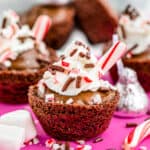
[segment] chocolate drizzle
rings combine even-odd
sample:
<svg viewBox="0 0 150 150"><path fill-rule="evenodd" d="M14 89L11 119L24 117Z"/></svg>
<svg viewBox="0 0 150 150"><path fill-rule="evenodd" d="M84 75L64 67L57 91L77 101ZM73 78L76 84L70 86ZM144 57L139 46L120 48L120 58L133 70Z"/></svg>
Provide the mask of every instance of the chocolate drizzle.
<svg viewBox="0 0 150 150"><path fill-rule="evenodd" d="M130 19L134 20L135 19L139 16L139 12L134 8L130 5L128 5L123 13L124 14L125 14L129 15Z"/></svg>
<svg viewBox="0 0 150 150"><path fill-rule="evenodd" d="M69 86L75 79L76 78L70 77L66 80L66 81L62 89L63 92L66 91Z"/></svg>
<svg viewBox="0 0 150 150"><path fill-rule="evenodd" d="M80 88L81 87L81 83L82 77L80 76L78 76L76 80L76 88Z"/></svg>

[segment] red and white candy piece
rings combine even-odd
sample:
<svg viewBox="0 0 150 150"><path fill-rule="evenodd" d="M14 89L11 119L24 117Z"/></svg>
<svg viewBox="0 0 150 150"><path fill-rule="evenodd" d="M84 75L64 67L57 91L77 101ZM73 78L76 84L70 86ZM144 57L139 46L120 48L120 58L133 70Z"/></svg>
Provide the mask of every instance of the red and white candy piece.
<svg viewBox="0 0 150 150"><path fill-rule="evenodd" d="M46 140L45 144L47 148L52 148L53 146L56 142L56 140L52 138L47 140Z"/></svg>
<svg viewBox="0 0 150 150"><path fill-rule="evenodd" d="M39 41L43 40L49 30L51 26L52 22L50 18L51 17L49 17L45 15L40 15L42 16L39 16L35 23L33 27L33 34L35 38Z"/></svg>
<svg viewBox="0 0 150 150"><path fill-rule="evenodd" d="M145 140L143 139L150 135L150 120L148 120L144 122L139 125L133 130L129 133L129 135L125 138L124 145L123 145L125 150L128 150L135 149L142 140Z"/></svg>
<svg viewBox="0 0 150 150"><path fill-rule="evenodd" d="M119 41L117 42L108 50L104 56L102 56L98 63L98 66L99 64L102 70L104 74L105 73L117 62L118 58L119 59L126 53L124 52L128 52L127 51L126 45L122 42Z"/></svg>
<svg viewBox="0 0 150 150"><path fill-rule="evenodd" d="M89 145L78 145L76 149L77 150L92 150L92 147Z"/></svg>

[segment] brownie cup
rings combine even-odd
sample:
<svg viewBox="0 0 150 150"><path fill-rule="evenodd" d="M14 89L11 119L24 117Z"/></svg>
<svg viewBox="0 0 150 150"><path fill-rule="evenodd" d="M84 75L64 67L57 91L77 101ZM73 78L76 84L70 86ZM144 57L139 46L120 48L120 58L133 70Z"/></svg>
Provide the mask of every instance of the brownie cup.
<svg viewBox="0 0 150 150"><path fill-rule="evenodd" d="M19 17L15 12L11 11L7 11L9 12L4 12L2 28L1 27L0 34L1 32L0 39L1 44L0 47L0 97L0 101L12 103L23 103L27 102L28 98L27 97L27 93L29 85L36 83L42 76L43 72L47 69L48 65L56 60L56 54L54 50L50 48L47 48L43 42L41 41L36 41L36 40L28 26L20 26ZM13 32L11 32L11 29L13 29ZM15 14L15 18L14 15L11 14Z"/></svg>
<svg viewBox="0 0 150 150"><path fill-rule="evenodd" d="M81 27L89 39L92 43L104 42L109 40L112 38L112 34L113 34L116 28L118 23L118 19L117 15L114 11L109 5L106 0L75 0L76 11L77 15L78 21Z"/></svg>
<svg viewBox="0 0 150 150"><path fill-rule="evenodd" d="M57 49L59 48L65 43L69 36L73 28L74 24L74 19L75 11L73 6L71 5L55 6L57 5L37 5L39 6L35 6L30 10L24 14L22 16L22 22L30 25L30 27L32 27L35 21L39 15L44 14L50 16L52 20L52 25L44 41L45 41L47 45L53 48Z"/></svg>
<svg viewBox="0 0 150 150"><path fill-rule="evenodd" d="M124 65L133 69L137 72L138 78L139 81L146 91L150 91L150 66L150 27L149 20L143 16L133 8L129 5L126 9L121 16L118 27L117 32L120 39L126 43L128 47L128 51L127 55L123 58ZM115 82L118 79L117 70L116 66L115 68L114 66L111 71L112 76Z"/></svg>
<svg viewBox="0 0 150 150"><path fill-rule="evenodd" d="M111 85L106 81L102 80L99 76L99 67L97 68L98 61L94 55L90 53L90 48L78 41L77 41L65 51L65 54L61 56L59 60L51 65L50 65L48 70L44 74L42 79L37 84L30 87L28 95L29 97L29 103L35 114L38 118L42 126L47 133L52 136L58 139L63 140L73 140L88 139L96 136L101 133L105 131L109 124L116 107L119 97L118 91Z"/></svg>
<svg viewBox="0 0 150 150"><path fill-rule="evenodd" d="M104 91L100 89L99 91L95 93L89 92L83 92L83 93L73 97L61 96L56 93L55 94L52 90L50 93L54 94L57 102L51 103L47 103L41 98L38 95L36 86L32 86L29 91L29 103L44 129L48 134L58 139L63 140L73 140L88 139L92 137L94 137L100 134L105 131L108 127L112 116L119 98L119 94L115 91L111 90L104 90ZM102 103L100 104L96 104L92 105L88 104L90 98L92 98L94 94L95 94L98 93L102 98ZM72 104L67 104L67 99L68 99L71 98L76 102ZM82 101L78 101L79 98L85 101L83 103L82 105ZM62 100L65 103L61 103Z"/></svg>

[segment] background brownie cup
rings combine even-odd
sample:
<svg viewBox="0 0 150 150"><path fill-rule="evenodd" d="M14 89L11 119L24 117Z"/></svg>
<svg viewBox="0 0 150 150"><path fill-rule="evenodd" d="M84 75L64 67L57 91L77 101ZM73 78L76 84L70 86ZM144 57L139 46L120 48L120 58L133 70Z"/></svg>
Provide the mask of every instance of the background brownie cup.
<svg viewBox="0 0 150 150"><path fill-rule="evenodd" d="M126 9L122 15L120 19L119 24L117 31L118 34L120 39L125 42L128 46L128 53L123 59L124 65L129 67L133 69L137 72L138 78L140 82L146 91L150 91L150 66L150 24L149 19L141 15L133 8L129 5ZM116 81L118 77L116 68L113 68L113 70L111 70L112 75L115 81Z"/></svg>
<svg viewBox="0 0 150 150"><path fill-rule="evenodd" d="M70 47L65 51L65 55L61 56L59 60L51 65L48 70L44 73L43 77L38 84L30 87L29 94L29 103L44 129L48 134L58 139L65 140L73 140L86 139L91 138L103 132L107 128L109 124L119 98L119 95L116 89L107 82L101 79L101 75L109 69L115 62L121 54L125 49L125 45L119 42L114 45L106 55L105 54L99 62L94 55L90 51L89 47L88 47L82 43L77 41L74 45ZM110 57L110 53L112 54Z"/></svg>
<svg viewBox="0 0 150 150"><path fill-rule="evenodd" d="M117 15L112 9L109 5L106 0L75 0L76 11L79 24L81 25L81 27L86 34L90 41L94 43L103 42L110 40L112 38L112 34L113 34L116 28L118 23L118 19Z"/></svg>
<svg viewBox="0 0 150 150"><path fill-rule="evenodd" d="M0 30L0 44L1 42L0 49L0 100L6 102L16 103L20 103L27 102L27 96L28 86L37 82L41 77L43 73L47 68L48 64L54 62L52 61L56 60L56 56L55 51L54 51L50 48L46 48L45 44L41 41L39 40L37 41L32 32L27 25L21 26L19 20L19 16L13 11L6 11L8 12L4 12L3 20L2 22L2 26Z"/></svg>
<svg viewBox="0 0 150 150"><path fill-rule="evenodd" d="M22 22L30 25L30 27L32 27L34 23L38 16L42 14L47 15L52 18L52 25L44 41L51 47L57 49L61 47L64 44L68 38L73 28L74 24L74 19L75 11L73 6L71 5L62 5L64 6L58 5L60 6L54 5L37 5L39 6L35 6L30 10L23 15L22 16Z"/></svg>

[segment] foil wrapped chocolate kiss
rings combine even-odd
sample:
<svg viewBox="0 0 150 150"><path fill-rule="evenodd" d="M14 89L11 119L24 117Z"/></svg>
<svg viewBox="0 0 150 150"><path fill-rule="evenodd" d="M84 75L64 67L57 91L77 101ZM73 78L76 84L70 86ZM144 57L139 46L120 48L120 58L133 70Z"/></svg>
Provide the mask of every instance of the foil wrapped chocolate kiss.
<svg viewBox="0 0 150 150"><path fill-rule="evenodd" d="M117 63L119 78L119 79L116 85L117 88L120 93L120 100L118 104L117 110L115 113L116 116L123 117L138 117L144 115L148 110L148 98L145 92L138 81L136 72L129 68L123 66L122 61L121 61Z"/></svg>

